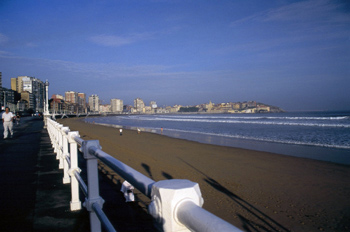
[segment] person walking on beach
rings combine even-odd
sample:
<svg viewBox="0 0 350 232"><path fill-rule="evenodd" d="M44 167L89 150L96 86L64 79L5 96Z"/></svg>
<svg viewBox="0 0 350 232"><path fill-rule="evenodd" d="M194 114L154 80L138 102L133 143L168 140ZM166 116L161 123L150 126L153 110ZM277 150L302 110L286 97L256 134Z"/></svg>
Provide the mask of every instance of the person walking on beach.
<svg viewBox="0 0 350 232"><path fill-rule="evenodd" d="M119 131L120 131L120 136L122 136L122 131L123 131L121 127Z"/></svg>
<svg viewBox="0 0 350 232"><path fill-rule="evenodd" d="M5 111L2 115L2 118L4 130L4 139L7 139L8 137L8 130L10 131L10 135L12 139L13 133L13 122L14 116L10 110L8 106L7 108L6 106Z"/></svg>

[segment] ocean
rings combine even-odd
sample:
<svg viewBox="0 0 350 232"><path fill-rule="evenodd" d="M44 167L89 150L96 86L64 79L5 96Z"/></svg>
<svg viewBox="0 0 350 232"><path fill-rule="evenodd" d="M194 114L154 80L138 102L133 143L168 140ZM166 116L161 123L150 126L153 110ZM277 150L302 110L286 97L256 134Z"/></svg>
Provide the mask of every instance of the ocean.
<svg viewBox="0 0 350 232"><path fill-rule="evenodd" d="M266 114L197 114L131 115L97 117L85 118L86 122L125 128L130 129L140 128L142 130L155 133L161 133L161 128L163 128L163 135L205 143L225 146L229 146L294 156L314 159L350 165L350 111L346 112L298 112Z"/></svg>

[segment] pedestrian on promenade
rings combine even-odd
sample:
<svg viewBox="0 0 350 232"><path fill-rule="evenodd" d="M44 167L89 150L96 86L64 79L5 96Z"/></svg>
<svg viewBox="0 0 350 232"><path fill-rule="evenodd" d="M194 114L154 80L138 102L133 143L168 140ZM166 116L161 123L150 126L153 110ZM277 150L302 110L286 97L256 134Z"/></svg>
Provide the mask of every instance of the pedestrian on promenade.
<svg viewBox="0 0 350 232"><path fill-rule="evenodd" d="M120 130L120 136L122 136L122 128L120 128L119 132Z"/></svg>
<svg viewBox="0 0 350 232"><path fill-rule="evenodd" d="M137 130L137 131L139 135L141 131L138 127Z"/></svg>
<svg viewBox="0 0 350 232"><path fill-rule="evenodd" d="M163 127L161 127L161 134L163 134Z"/></svg>
<svg viewBox="0 0 350 232"><path fill-rule="evenodd" d="M2 115L2 118L4 130L4 139L7 139L8 137L8 130L10 131L10 135L12 139L13 133L13 122L14 116L10 110L8 106L7 108L6 106L5 111Z"/></svg>
<svg viewBox="0 0 350 232"><path fill-rule="evenodd" d="M20 121L20 117L19 113L17 113L15 119L16 117L16 123L18 126Z"/></svg>

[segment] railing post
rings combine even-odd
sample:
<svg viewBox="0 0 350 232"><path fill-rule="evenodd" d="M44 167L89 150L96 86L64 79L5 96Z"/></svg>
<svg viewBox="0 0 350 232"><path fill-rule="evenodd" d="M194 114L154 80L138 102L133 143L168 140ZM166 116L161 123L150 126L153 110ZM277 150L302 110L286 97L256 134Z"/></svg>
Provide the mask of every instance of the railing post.
<svg viewBox="0 0 350 232"><path fill-rule="evenodd" d="M62 156L63 160L63 166L64 172L63 183L65 184L70 183L70 177L68 173L69 168L70 168L68 163L65 157L68 156L69 156L68 145L68 140L66 132L69 132L69 128L67 127L62 127L61 131L62 135L63 143L62 141L63 147L63 152Z"/></svg>
<svg viewBox="0 0 350 232"><path fill-rule="evenodd" d="M46 121L47 119L47 124L48 124L46 129L47 129L48 134L50 138L50 143L52 141L51 138L51 119L47 118Z"/></svg>
<svg viewBox="0 0 350 232"><path fill-rule="evenodd" d="M61 124L57 123L56 122L55 129L55 145L56 159L59 160L61 154L60 149L60 143L59 139L61 132L60 134L60 129L62 126Z"/></svg>
<svg viewBox="0 0 350 232"><path fill-rule="evenodd" d="M55 132L54 123L55 122L51 121L50 126L50 137L52 146L53 147L51 148L55 148L55 142L54 134ZM55 153L55 149L54 149L54 151Z"/></svg>
<svg viewBox="0 0 350 232"><path fill-rule="evenodd" d="M56 128L58 123L57 122L53 122L52 138L53 139L52 144L53 149L54 147L54 153L58 154L57 153L57 128ZM57 156L56 154L56 158L57 160Z"/></svg>
<svg viewBox="0 0 350 232"><path fill-rule="evenodd" d="M101 223L97 216L92 207L93 204L98 204L102 210L102 208L104 201L100 196L99 193L98 167L98 160L95 156L91 155L89 151L91 147L101 148L98 140L91 140L87 141L84 141L82 146L83 150L84 157L87 162L87 175L88 185L87 183L88 189L88 197L84 203L84 205L90 213L90 223L91 231L96 232L101 230Z"/></svg>
<svg viewBox="0 0 350 232"><path fill-rule="evenodd" d="M74 139L74 137L79 137L79 133L76 131L72 131L74 132L68 132L68 139L70 146L70 160L71 164L70 168L69 173L71 177L71 198L70 207L71 211L81 210L81 202L79 198L79 184L77 180L74 176L74 171L81 171L78 167L78 147L77 143Z"/></svg>
<svg viewBox="0 0 350 232"><path fill-rule="evenodd" d="M58 151L57 155L59 160L59 169L64 169L63 152L63 135L61 130L63 127L64 126L60 124L58 127Z"/></svg>
<svg viewBox="0 0 350 232"><path fill-rule="evenodd" d="M231 232L241 232L241 230L218 217L201 208L203 204L203 200L198 183L192 182L188 180L181 180L174 179L170 180L165 180L157 182L152 186L152 201L149 207L149 212L162 227L164 232L177 231L203 231L210 232L214 231Z"/></svg>
<svg viewBox="0 0 350 232"><path fill-rule="evenodd" d="M150 213L162 227L164 232L173 231L191 231L177 220L177 215L176 213L178 205L185 201L193 201L196 205L203 206L203 198L202 198L198 183L195 183L188 180L183 180L173 179L171 180L165 180L157 182L152 186L152 201L148 208Z"/></svg>

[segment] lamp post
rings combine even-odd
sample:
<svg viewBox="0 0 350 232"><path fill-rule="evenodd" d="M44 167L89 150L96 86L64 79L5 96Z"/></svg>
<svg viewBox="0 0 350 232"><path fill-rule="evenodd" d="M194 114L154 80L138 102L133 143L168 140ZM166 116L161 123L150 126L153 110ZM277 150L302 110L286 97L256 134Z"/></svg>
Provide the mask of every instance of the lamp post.
<svg viewBox="0 0 350 232"><path fill-rule="evenodd" d="M46 94L45 101L44 118L44 128L47 128L47 119L50 115L49 110L48 95L48 90L49 84L48 80L46 80L45 85L45 90Z"/></svg>
<svg viewBox="0 0 350 232"><path fill-rule="evenodd" d="M46 80L45 85L46 94L45 103L45 113L49 115L49 110L48 95L48 90L49 84L48 80Z"/></svg>
<svg viewBox="0 0 350 232"><path fill-rule="evenodd" d="M6 93L7 92L3 91L4 101L4 105L3 106L5 111L5 109L6 105L7 107L6 102Z"/></svg>

